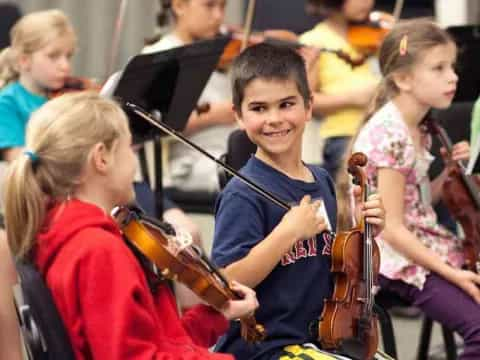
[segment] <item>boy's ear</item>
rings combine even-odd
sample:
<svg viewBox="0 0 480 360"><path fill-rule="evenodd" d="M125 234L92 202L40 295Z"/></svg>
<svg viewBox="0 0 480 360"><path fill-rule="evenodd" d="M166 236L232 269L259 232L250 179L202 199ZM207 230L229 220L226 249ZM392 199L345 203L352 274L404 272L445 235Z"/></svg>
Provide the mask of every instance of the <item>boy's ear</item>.
<svg viewBox="0 0 480 360"><path fill-rule="evenodd" d="M184 7L183 5L185 5L186 1L184 0L172 0L171 3L171 9L176 16L182 15Z"/></svg>
<svg viewBox="0 0 480 360"><path fill-rule="evenodd" d="M241 111L236 109L234 105L232 108L234 115L236 121L238 126L241 130L245 130L245 125L244 127L243 119L241 115Z"/></svg>

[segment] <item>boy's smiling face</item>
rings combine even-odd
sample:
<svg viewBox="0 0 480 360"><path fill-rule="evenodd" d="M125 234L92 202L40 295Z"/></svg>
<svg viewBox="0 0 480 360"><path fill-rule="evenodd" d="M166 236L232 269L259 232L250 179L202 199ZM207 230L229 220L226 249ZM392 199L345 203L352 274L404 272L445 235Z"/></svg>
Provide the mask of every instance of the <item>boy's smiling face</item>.
<svg viewBox="0 0 480 360"><path fill-rule="evenodd" d="M253 80L245 87L243 100L241 106L240 112L236 112L237 120L241 128L245 129L249 137L257 146L256 156L263 160L270 162L280 158L285 159L290 156L301 157L302 143L302 137L306 122L310 120L312 115L311 101L306 105L294 80L270 80L258 78Z"/></svg>

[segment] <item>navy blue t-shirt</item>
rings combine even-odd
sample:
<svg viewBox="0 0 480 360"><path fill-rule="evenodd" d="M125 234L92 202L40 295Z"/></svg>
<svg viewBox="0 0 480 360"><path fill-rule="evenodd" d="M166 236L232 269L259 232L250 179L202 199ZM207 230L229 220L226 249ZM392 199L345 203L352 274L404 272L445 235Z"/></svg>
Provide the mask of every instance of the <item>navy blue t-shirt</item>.
<svg viewBox="0 0 480 360"><path fill-rule="evenodd" d="M332 237L327 231L311 239L297 242L290 252L286 254L268 276L255 288L260 305L256 313L257 321L266 327L267 339L259 344L247 344L240 336L240 327L238 322L232 322L229 330L217 345L216 351L231 353L239 360L269 358L271 354L289 344L300 344L316 341L309 333L309 324L318 318L322 311L324 299L331 296L333 288L333 280L330 270L331 261L330 257ZM253 247L269 235L283 217L286 211L277 205L259 195L236 178L230 181L217 200L215 219L215 231L212 255L214 261L218 266L224 267L245 257ZM334 228L336 222L336 202L333 183L327 172L319 167L308 166L314 177L316 182L308 183L290 178L253 156L242 169L241 173L284 201L294 205L299 203L304 195L311 195L312 199L323 199L330 222Z"/></svg>

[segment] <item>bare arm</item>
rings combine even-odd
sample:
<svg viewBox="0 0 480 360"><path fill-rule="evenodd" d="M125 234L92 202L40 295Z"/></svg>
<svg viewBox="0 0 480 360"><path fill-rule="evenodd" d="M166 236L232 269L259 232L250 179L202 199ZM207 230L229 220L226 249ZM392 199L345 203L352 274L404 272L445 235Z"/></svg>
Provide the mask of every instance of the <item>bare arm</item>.
<svg viewBox="0 0 480 360"><path fill-rule="evenodd" d="M411 232L407 228L404 223L404 203L405 177L399 171L382 168L378 170L378 190L383 200L386 215L385 228L383 232L383 239L396 250L417 264L429 270L438 274L461 288L468 293L478 302L480 302L480 291L476 285L480 282L480 276L471 272L461 270L454 268L447 264L432 250L424 246L418 238ZM391 189L396 189L396 191L391 191Z"/></svg>
<svg viewBox="0 0 480 360"><path fill-rule="evenodd" d="M336 94L326 94L319 91L314 92L313 113L317 116L327 115L334 112L350 107L362 108L366 108L372 98L377 85L373 83L360 88Z"/></svg>
<svg viewBox="0 0 480 360"><path fill-rule="evenodd" d="M13 263L6 240L4 231L0 229L0 359L22 360L19 330L14 308L13 301L12 287L17 281Z"/></svg>
<svg viewBox="0 0 480 360"><path fill-rule="evenodd" d="M295 206L284 216L282 220L267 237L251 249L247 256L227 266L224 270L227 277L242 283L249 287L254 288L268 276L281 259L291 248L296 241L314 236L324 230L326 226L324 219L317 217L316 213L320 203L318 201L311 203L309 196L305 196L302 200L299 206Z"/></svg>
<svg viewBox="0 0 480 360"><path fill-rule="evenodd" d="M233 124L235 120L231 102L227 101L222 102L210 104L210 109L206 112L199 114L197 112L193 112L190 116L185 129L185 134L190 135L195 133L206 128L217 125L224 125Z"/></svg>

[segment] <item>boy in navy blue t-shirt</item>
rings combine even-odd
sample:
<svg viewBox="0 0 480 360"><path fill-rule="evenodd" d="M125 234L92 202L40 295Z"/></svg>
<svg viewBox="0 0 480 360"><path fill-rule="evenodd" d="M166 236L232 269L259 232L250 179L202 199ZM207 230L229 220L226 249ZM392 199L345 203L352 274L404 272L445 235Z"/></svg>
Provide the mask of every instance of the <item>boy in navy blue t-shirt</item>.
<svg viewBox="0 0 480 360"><path fill-rule="evenodd" d="M241 339L239 323L233 322L228 332L217 345L217 350L234 354L237 359L277 359L299 355L303 358L321 359L334 358L306 345L317 341L308 328L321 315L324 299L331 297L332 287L330 252L336 221L336 203L334 185L327 172L319 167L304 164L301 159L303 134L305 125L312 115L312 98L302 57L292 50L261 44L249 48L237 58L232 67L233 103L238 123L257 146L257 150L240 172L293 207L288 212L259 195L237 179L231 180L219 197L216 208L213 259L225 272L227 276L256 289L260 306L256 314L257 320L266 326L267 340L257 344L247 344ZM383 228L384 212L378 195L372 195L364 205L363 215L367 216L369 222Z"/></svg>

